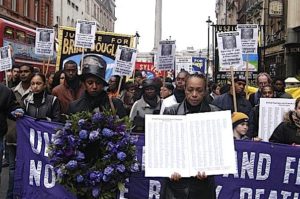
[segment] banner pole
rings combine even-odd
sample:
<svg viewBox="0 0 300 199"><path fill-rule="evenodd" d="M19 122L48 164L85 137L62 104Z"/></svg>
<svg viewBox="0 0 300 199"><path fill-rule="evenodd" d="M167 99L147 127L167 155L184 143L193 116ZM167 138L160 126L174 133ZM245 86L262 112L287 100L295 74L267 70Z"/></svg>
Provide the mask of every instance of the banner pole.
<svg viewBox="0 0 300 199"><path fill-rule="evenodd" d="M45 74L45 64L46 60L45 62L45 57L43 57L43 64L42 73Z"/></svg>
<svg viewBox="0 0 300 199"><path fill-rule="evenodd" d="M230 68L231 74L231 80L232 92L233 98L234 108L234 112L237 112L237 107L236 96L235 87L234 83L235 85L234 78L234 73L232 65Z"/></svg>
<svg viewBox="0 0 300 199"><path fill-rule="evenodd" d="M47 64L46 69L45 75L47 75L49 68L50 60L51 56L49 55Z"/></svg>
<svg viewBox="0 0 300 199"><path fill-rule="evenodd" d="M247 53L246 58L246 97L248 100L248 96L249 92L248 90L249 84L249 79L248 81L249 77L249 65L248 67L249 60L249 56Z"/></svg>
<svg viewBox="0 0 300 199"><path fill-rule="evenodd" d="M123 80L123 76L121 76L119 81L117 93L117 96L119 96L120 91L122 82Z"/></svg>
<svg viewBox="0 0 300 199"><path fill-rule="evenodd" d="M82 47L82 52L81 61L80 68L78 74L81 75L82 73L83 65L84 51L84 49L86 48Z"/></svg>
<svg viewBox="0 0 300 199"><path fill-rule="evenodd" d="M7 70L5 70L5 75L6 85L8 88L8 79Z"/></svg>

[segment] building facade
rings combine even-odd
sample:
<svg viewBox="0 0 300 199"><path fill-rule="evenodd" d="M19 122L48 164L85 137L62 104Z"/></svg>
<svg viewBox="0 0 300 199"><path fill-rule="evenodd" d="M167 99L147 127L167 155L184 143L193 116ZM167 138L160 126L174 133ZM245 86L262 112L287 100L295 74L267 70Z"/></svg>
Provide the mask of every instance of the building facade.
<svg viewBox="0 0 300 199"><path fill-rule="evenodd" d="M54 23L60 26L68 26L75 27L76 22L78 19L92 21L97 21L97 29L103 31L114 32L114 28L116 19L115 14L115 0L58 0L54 0L54 7L60 9L55 9L53 15L54 19Z"/></svg>
<svg viewBox="0 0 300 199"><path fill-rule="evenodd" d="M53 0L0 0L0 17L10 21L15 22L21 25L34 29L37 27L46 27L51 28L53 25Z"/></svg>
<svg viewBox="0 0 300 199"><path fill-rule="evenodd" d="M238 5L239 1L237 0L217 0L216 3L215 14L216 12L217 24L220 25L234 25L237 23L237 19Z"/></svg>

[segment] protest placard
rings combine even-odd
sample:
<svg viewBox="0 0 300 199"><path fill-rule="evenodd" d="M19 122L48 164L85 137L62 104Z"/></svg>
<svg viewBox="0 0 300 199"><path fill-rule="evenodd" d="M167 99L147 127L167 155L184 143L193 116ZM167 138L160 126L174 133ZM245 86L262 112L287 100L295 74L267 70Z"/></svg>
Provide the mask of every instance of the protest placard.
<svg viewBox="0 0 300 199"><path fill-rule="evenodd" d="M136 49L127 47L125 46L121 46L119 45L117 49L116 54L115 65L113 69L113 75L128 76L132 76L134 70L135 60L136 62L137 51Z"/></svg>
<svg viewBox="0 0 300 199"><path fill-rule="evenodd" d="M169 70L174 70L175 54L176 47L175 45L175 41L167 40L163 41L160 41L159 44L157 55L157 69L162 71Z"/></svg>
<svg viewBox="0 0 300 199"><path fill-rule="evenodd" d="M218 48L219 54L219 59L220 71L230 71L230 67L233 67L234 72L235 71L241 71L242 66L243 68L242 48L241 44L240 33L236 31L233 31L229 32L223 32L217 33Z"/></svg>
<svg viewBox="0 0 300 199"><path fill-rule="evenodd" d="M0 48L0 71L4 71L8 70L12 68L12 61L10 48L9 46L5 46L5 47Z"/></svg>
<svg viewBox="0 0 300 199"><path fill-rule="evenodd" d="M238 24L237 26L237 30L239 31L241 36L242 52L244 54L257 54L258 40L258 25L256 24Z"/></svg>
<svg viewBox="0 0 300 199"><path fill-rule="evenodd" d="M35 54L42 55L46 55L51 56L53 55L54 43L54 37L55 33L54 29L36 28L36 32L35 49Z"/></svg>
<svg viewBox="0 0 300 199"><path fill-rule="evenodd" d="M93 47L95 40L96 27L96 23L95 21L77 20L76 26L75 43L75 47L89 48L93 48Z"/></svg>

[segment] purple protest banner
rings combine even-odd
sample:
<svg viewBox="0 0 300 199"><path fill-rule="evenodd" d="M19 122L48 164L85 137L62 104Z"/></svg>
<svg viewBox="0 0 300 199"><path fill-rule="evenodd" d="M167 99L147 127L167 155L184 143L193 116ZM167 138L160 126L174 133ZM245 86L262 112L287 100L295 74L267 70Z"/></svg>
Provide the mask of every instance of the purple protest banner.
<svg viewBox="0 0 300 199"><path fill-rule="evenodd" d="M15 174L14 195L23 199L70 199L75 198L61 186L55 182L55 174L53 168L49 163L48 156L47 147L52 138L56 128L62 126L57 123L52 123L45 121L38 121L29 117L24 117L17 121L17 153Z"/></svg>
<svg viewBox="0 0 300 199"><path fill-rule="evenodd" d="M288 199L300 199L300 147L269 143L265 142L239 141L235 141L238 169L238 173L234 175L215 176L217 199L265 199L283 198ZM47 155L47 144L52 139L52 135L60 124L41 121L36 121L31 118L25 117L17 122L18 138L16 173L15 176L15 194L21 198L28 199L59 199L74 199L74 197L55 181L53 168L49 163ZM144 136L140 134L137 144L137 157L140 164L140 168L141 172L136 173L129 178L124 190L119 197L121 199L160 199L160 192L163 187L163 178L146 178L144 175Z"/></svg>

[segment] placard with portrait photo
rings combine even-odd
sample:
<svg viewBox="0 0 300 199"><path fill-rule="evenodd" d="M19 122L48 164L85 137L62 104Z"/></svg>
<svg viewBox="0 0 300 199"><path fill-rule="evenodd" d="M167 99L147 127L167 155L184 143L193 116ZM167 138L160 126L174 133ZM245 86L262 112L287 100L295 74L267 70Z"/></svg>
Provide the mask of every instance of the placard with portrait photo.
<svg viewBox="0 0 300 199"><path fill-rule="evenodd" d="M77 20L76 26L75 41L75 47L87 48L92 49L95 41L95 36L97 27L96 26L97 22L95 21Z"/></svg>
<svg viewBox="0 0 300 199"><path fill-rule="evenodd" d="M241 35L242 53L245 54L257 54L258 40L258 25L256 24L238 24L237 27L237 31L239 31Z"/></svg>
<svg viewBox="0 0 300 199"><path fill-rule="evenodd" d="M35 54L41 55L45 55L52 56L54 52L54 39L55 33L54 29L38 28L36 28L36 32L35 49Z"/></svg>
<svg viewBox="0 0 300 199"><path fill-rule="evenodd" d="M116 54L115 64L113 70L113 75L128 76L132 76L134 70L136 58L137 56L137 50L133 48L131 48L124 46L119 45L117 49Z"/></svg>
<svg viewBox="0 0 300 199"><path fill-rule="evenodd" d="M175 60L175 52L176 48L175 41L167 40L163 41L160 41L159 44L157 54L157 69L163 71L170 70L174 70L175 66L174 64Z"/></svg>
<svg viewBox="0 0 300 199"><path fill-rule="evenodd" d="M6 46L1 48L0 49L0 71L4 71L8 70L12 68L12 64L11 51L10 46Z"/></svg>
<svg viewBox="0 0 300 199"><path fill-rule="evenodd" d="M240 71L243 66L242 49L241 43L240 32L236 31L232 31L230 32L223 32L217 33L217 39L218 45L219 57L220 71L230 71L230 67L232 66L234 71Z"/></svg>

